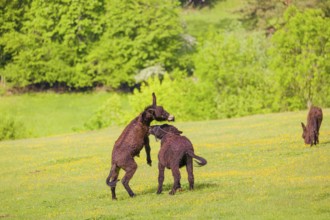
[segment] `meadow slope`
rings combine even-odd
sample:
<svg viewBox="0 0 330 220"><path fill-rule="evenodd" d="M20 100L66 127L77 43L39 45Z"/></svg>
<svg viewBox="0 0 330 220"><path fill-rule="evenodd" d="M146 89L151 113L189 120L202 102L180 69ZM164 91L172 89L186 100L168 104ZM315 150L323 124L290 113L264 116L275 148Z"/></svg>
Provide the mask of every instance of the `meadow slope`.
<svg viewBox="0 0 330 220"><path fill-rule="evenodd" d="M32 137L42 137L54 135L71 133L75 131L84 129L84 125L93 115L112 95L112 94L104 92L86 93L72 93L60 94L49 92L42 93L32 93L9 96L0 96L0 116L7 115L14 118L23 124L30 133ZM122 95L123 102L126 102L126 96Z"/></svg>
<svg viewBox="0 0 330 220"><path fill-rule="evenodd" d="M99 131L42 138L0 142L0 170L1 176L0 185L0 218L5 219L178 219L330 219L330 124L328 120L330 116L330 109L325 109L323 122L320 135L320 144L315 147L304 146L301 136L302 131L300 121L306 122L307 111L251 116L242 118L199 122L174 123L193 143L197 154L209 160L207 166L194 168L195 180L195 191L189 191L185 169L181 169L183 191L173 196L167 195L172 183L171 172L167 170L165 174L164 191L163 195L156 195L157 183L157 154L160 143L151 138L153 166L149 167L146 162L145 151L141 152L140 157L136 159L139 167L130 185L138 196L130 199L121 183L117 186L118 201L112 201L110 191L104 182L110 166L110 157L113 144L124 127L113 127ZM121 171L120 178L124 175Z"/></svg>

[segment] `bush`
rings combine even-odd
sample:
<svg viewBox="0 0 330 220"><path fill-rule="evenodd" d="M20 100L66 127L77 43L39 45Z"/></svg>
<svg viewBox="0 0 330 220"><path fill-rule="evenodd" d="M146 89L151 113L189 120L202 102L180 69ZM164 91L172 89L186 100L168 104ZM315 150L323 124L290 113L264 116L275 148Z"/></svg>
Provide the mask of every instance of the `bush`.
<svg viewBox="0 0 330 220"><path fill-rule="evenodd" d="M316 105L325 106L329 106L330 89L329 88L330 78L329 74L330 66L329 62L330 38L330 19L325 17L321 10L310 9L303 12L294 7L289 7L285 14L285 18L286 24L274 34L272 40L273 46L270 50L271 60L271 68L274 72L273 80L277 97L279 104L280 110L294 110L306 108L307 103L311 102Z"/></svg>
<svg viewBox="0 0 330 220"><path fill-rule="evenodd" d="M184 41L182 37L183 29L179 15L179 3L175 1L144 0L134 1L111 0L77 1L73 0L63 1L45 1L41 0L27 1L14 0L12 4L8 3L1 4L0 11L6 15L0 17L0 58L0 74L6 77L8 85L18 87L36 86L55 87L59 84L74 89L86 89L101 85L117 88L123 85L134 85L134 77L139 71L152 66L161 65L167 70L179 65L181 53Z"/></svg>
<svg viewBox="0 0 330 220"><path fill-rule="evenodd" d="M216 93L216 98L215 100L217 108L216 113L216 118L222 118L235 117L254 114L272 110L274 97L270 91L271 86L269 70L267 71L266 41L264 36L258 34L250 36L237 36L232 34L218 33L214 30L210 30L208 35L204 40L203 44L199 45L197 54L195 56L195 75L201 80L209 85Z"/></svg>
<svg viewBox="0 0 330 220"><path fill-rule="evenodd" d="M118 94L114 94L106 101L104 105L99 108L93 115L84 125L86 129L93 130L98 129L106 127L113 125L123 124L125 122L124 117L124 111L122 105L121 98Z"/></svg>
<svg viewBox="0 0 330 220"><path fill-rule="evenodd" d="M177 120L182 121L200 120L215 119L215 106L214 102L215 94L211 87L206 84L197 81L193 78L187 78L184 73L177 70L171 73L172 80L168 74L165 74L163 80L159 80L158 78L151 78L141 86L140 90L135 90L133 96L129 97L129 102L135 115L142 110L140 106L147 106L151 104L151 96L152 92L155 92L157 99L157 104L162 106L169 112L175 116Z"/></svg>
<svg viewBox="0 0 330 220"><path fill-rule="evenodd" d="M161 2L153 0L129 1L113 0L108 5L107 13L104 18L108 21L105 27L105 31L99 41L94 44L90 53L86 58L86 68L88 75L94 76L93 81L97 84L105 85L116 88L123 84L135 85L134 76L140 71L147 68L159 65L167 69L171 69L175 66L179 65L178 61L179 53L183 45L183 40L181 36L183 29L178 14L177 2L173 1L163 1Z"/></svg>
<svg viewBox="0 0 330 220"><path fill-rule="evenodd" d="M0 127L0 141L5 140L11 140L23 138L28 137L29 134L28 133L23 123L9 116L5 116L7 115L3 116L0 116L0 122L1 120Z"/></svg>
<svg viewBox="0 0 330 220"><path fill-rule="evenodd" d="M216 118L215 109L216 111L215 98L215 92L211 90L212 87L204 83L198 82L192 78L185 77L184 73L177 70L172 73L173 79L166 73L161 81L158 77L151 77L144 83L142 83L141 88L134 90L134 94L128 97L129 107L123 108L122 97L116 94L109 98L106 102L85 124L85 128L92 130L102 128L113 125L122 125L127 124L144 110L144 108L152 104L152 98L151 94L155 92L157 99L157 104L163 106L167 111L175 116L177 120L182 121L203 120L214 119Z"/></svg>

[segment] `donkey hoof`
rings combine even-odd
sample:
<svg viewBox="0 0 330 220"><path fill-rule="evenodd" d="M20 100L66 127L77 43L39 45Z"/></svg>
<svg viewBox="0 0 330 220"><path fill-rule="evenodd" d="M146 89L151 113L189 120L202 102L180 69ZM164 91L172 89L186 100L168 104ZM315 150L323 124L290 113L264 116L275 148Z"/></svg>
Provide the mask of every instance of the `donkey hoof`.
<svg viewBox="0 0 330 220"><path fill-rule="evenodd" d="M129 196L132 198L136 196L134 193L135 192L130 191L132 192L128 192Z"/></svg>

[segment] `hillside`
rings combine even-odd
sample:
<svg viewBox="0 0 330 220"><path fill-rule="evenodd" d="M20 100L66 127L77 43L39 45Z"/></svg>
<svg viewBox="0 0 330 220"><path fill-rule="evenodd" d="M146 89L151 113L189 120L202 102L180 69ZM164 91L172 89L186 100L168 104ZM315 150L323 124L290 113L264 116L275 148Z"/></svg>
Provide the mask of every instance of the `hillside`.
<svg viewBox="0 0 330 220"><path fill-rule="evenodd" d="M129 198L123 186L119 184L117 190L118 201L112 201L110 191L104 182L109 170L112 145L124 127L112 127L100 131L44 138L0 142L1 196L0 218L7 219L169 219L177 218L218 219L329 219L330 187L330 126L328 122L330 115L330 109L325 109L323 122L320 135L320 144L311 148L302 143L300 121L306 122L306 111L252 116L234 119L199 122L173 123L189 137L195 146L195 152L208 160L206 167L195 167L195 191L189 191L185 169L181 169L183 192L179 192L174 196L169 196L168 192L172 184L172 177L170 171L165 172L164 193L156 196L157 180L157 154L160 143L151 138L153 166L149 167L146 163L145 154L142 150L140 158L136 158L139 167L130 184L137 195L134 199ZM124 172L122 170L119 177L122 178Z"/></svg>
<svg viewBox="0 0 330 220"><path fill-rule="evenodd" d="M239 10L245 7L246 1L238 0L232 0L230 1L221 1L217 3L214 7L210 8L204 8L199 10L193 9L182 10L181 17L184 23L185 23L186 31L190 34L196 37L206 37L202 35L206 34L210 27L228 32L234 31L238 32L242 35L242 30L238 31L237 29L240 29L240 23L239 19L242 19L243 15Z"/></svg>

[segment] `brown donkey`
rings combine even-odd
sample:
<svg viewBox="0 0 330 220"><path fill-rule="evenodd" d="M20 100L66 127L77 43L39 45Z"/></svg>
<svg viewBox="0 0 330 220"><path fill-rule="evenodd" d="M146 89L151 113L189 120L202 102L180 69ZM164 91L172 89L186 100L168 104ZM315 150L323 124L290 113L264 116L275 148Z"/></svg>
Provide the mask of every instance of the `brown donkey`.
<svg viewBox="0 0 330 220"><path fill-rule="evenodd" d="M158 182L159 183L158 187L157 194L161 194L164 178L164 173L165 167L172 170L172 174L174 178L174 183L169 195L174 195L177 189L181 188L180 180L181 176L180 173L179 168L185 166L188 174L188 179L191 191L194 187L194 183L193 166L192 158L197 159L200 166L204 166L208 163L205 159L194 154L193 146L189 139L184 136L179 135L183 133L175 127L170 125L165 124L160 126L158 125L154 126L150 126L149 133L155 136L156 138L161 139L161 147L158 156L159 162L158 167L159 171Z"/></svg>
<svg viewBox="0 0 330 220"><path fill-rule="evenodd" d="M119 180L118 181L119 170L122 169L126 172L122 179L122 183L129 195L129 196L134 197L135 195L131 189L129 185L129 181L133 176L137 168L137 164L134 160L134 156L138 156L144 145L147 157L147 163L151 166L150 150L148 132L150 124L153 120L160 121L174 121L174 117L164 110L162 106L157 106L156 101L156 97L154 93L152 94L153 100L153 104L145 108L143 112L129 123L115 143L112 152L112 160L111 167L109 175L106 180L107 185L110 186L113 200L117 199L115 190L116 188L116 184Z"/></svg>
<svg viewBox="0 0 330 220"><path fill-rule="evenodd" d="M322 122L323 116L322 109L318 107L312 106L309 111L307 119L307 126L305 126L301 121L301 123L303 130L302 138L304 139L305 144L316 145L318 142L319 144L319 130Z"/></svg>

